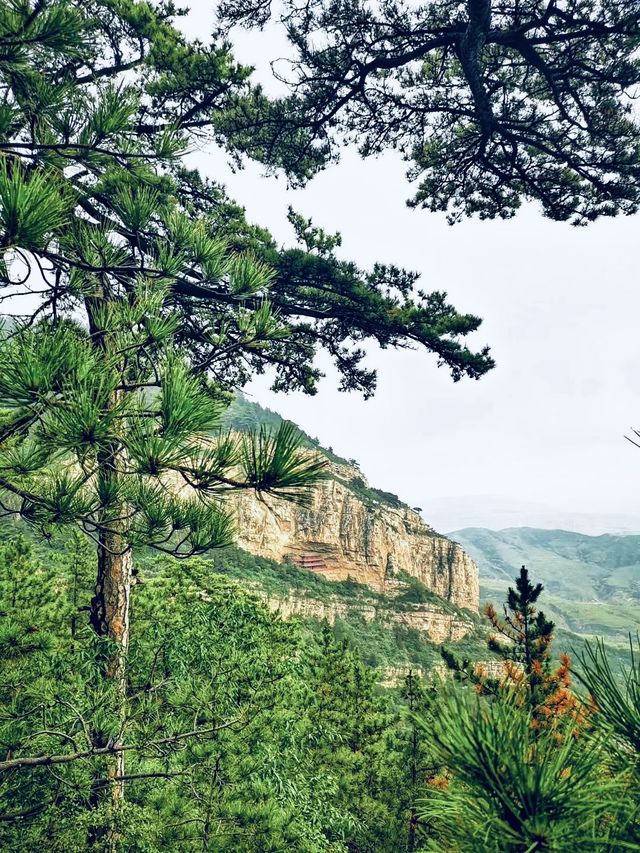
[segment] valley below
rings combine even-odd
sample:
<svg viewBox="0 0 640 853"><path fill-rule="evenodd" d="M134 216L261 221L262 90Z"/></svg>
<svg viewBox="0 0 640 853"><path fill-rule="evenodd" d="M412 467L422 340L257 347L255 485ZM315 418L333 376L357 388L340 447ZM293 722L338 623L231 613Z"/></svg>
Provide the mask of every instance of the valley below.
<svg viewBox="0 0 640 853"><path fill-rule="evenodd" d="M481 528L469 528L448 534L473 557L479 568L481 601L502 601L515 573L520 565L526 565L533 577L544 584L543 605L545 612L556 623L559 635L568 643L580 646L584 640L602 636L609 647L628 650L629 633L635 634L640 623L640 535L605 535L594 536L568 531L521 527L495 531Z"/></svg>

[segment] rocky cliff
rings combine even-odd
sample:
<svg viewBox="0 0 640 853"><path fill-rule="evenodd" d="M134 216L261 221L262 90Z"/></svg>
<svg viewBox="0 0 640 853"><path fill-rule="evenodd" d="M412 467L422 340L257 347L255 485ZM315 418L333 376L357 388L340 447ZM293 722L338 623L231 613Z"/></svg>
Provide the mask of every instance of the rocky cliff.
<svg viewBox="0 0 640 853"><path fill-rule="evenodd" d="M383 603L375 602L348 602L343 599L335 598L324 601L289 593L285 597L269 596L264 597L268 607L281 615L285 619L295 616L315 619L333 625L336 619L356 615L365 622L377 620L385 625L399 624L425 635L431 641L438 644L458 641L469 635L474 629L474 622L468 617L444 612L442 608L434 605L404 603L402 607L394 606L392 601L387 600Z"/></svg>
<svg viewBox="0 0 640 853"><path fill-rule="evenodd" d="M303 506L269 497L261 500L246 492L234 498L238 523L237 546L257 555L279 561L287 558L332 580L344 580L349 577L391 597L402 585L402 575L415 577L440 597L460 607L477 611L479 602L478 567L458 544L438 534L424 522L419 513L404 505L394 496L371 488L357 468L332 462L326 479L314 487L309 506Z"/></svg>

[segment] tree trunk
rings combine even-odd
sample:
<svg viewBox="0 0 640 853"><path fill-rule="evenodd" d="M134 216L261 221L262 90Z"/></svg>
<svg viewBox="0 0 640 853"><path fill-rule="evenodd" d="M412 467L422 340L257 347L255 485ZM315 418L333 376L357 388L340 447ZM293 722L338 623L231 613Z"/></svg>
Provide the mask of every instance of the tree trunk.
<svg viewBox="0 0 640 853"><path fill-rule="evenodd" d="M97 635L111 642L110 651L98 662L106 679L114 679L116 689L116 713L118 717L118 734L115 746L122 746L127 715L127 679L126 660L129 644L130 604L133 561L128 535L127 506L121 498L120 488L126 461L122 444L116 438L97 455L99 491L114 496L109 506L104 506L100 516L102 527L98 533L96 591L91 601L90 622ZM106 763L106 780L103 767L96 771L91 797L92 804L96 807L106 805L108 814L107 827L93 827L89 839L105 841L110 851L115 851L118 841L117 823L124 799L125 752L117 751ZM107 300L104 293L100 293L85 302L93 344L107 356L117 347L112 334L101 327L100 310ZM104 733L95 732L96 745L105 746ZM110 401L112 406L117 406L123 391L116 391Z"/></svg>
<svg viewBox="0 0 640 853"><path fill-rule="evenodd" d="M414 853L416 844L416 836L417 814L415 806L413 805L417 790L418 766L418 739L416 726L415 722L412 722L411 751L410 774L411 772L411 802L407 840L407 853ZM414 676L410 669L407 679L408 697L407 695L409 711L413 714L415 707Z"/></svg>
<svg viewBox="0 0 640 853"><path fill-rule="evenodd" d="M116 645L116 656L108 664L106 674L118 680L120 692L124 693L126 689L126 672L125 659L129 643L130 597L132 578L132 552L122 533L104 532L100 534L97 555L98 570L94 597L91 602L90 622L97 635L112 640Z"/></svg>
<svg viewBox="0 0 640 853"><path fill-rule="evenodd" d="M126 722L127 686L126 657L129 643L130 597L132 578L132 552L121 533L101 533L97 556L98 567L95 594L91 602L90 619L92 626L98 635L113 642L112 650L101 663L104 668L104 676L116 681L117 713L119 720L118 735L114 745L122 746ZM119 751L106 760L106 765L96 771L91 799L96 808L106 803L108 816L107 826L92 828L92 841L103 840L111 852L116 850L119 836L117 823L124 799L125 752ZM106 745L98 734L98 745Z"/></svg>

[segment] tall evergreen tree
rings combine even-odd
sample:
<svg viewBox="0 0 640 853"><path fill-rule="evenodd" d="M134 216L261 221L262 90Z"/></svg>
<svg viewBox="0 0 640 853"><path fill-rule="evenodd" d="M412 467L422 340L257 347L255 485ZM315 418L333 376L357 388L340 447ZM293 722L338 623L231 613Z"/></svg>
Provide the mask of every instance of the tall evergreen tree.
<svg viewBox="0 0 640 853"><path fill-rule="evenodd" d="M570 690L570 667L567 655L561 655L559 667L553 668L550 653L554 626L536 606L544 586L532 583L524 566L508 594L502 619L491 604L484 609L495 632L488 640L489 648L504 660L503 673L489 675L484 666L458 660L445 650L443 656L460 683L474 683L476 690L444 690L437 715L423 716L422 727L431 738L434 754L447 766L450 778L444 788L434 788L421 798L417 812L433 829L426 849L457 851L474 848L490 851L568 851L577 845L582 849L604 852L636 848L640 838L637 796L638 669L631 644L631 667L621 675L614 673L602 643L587 644L578 678L589 690L590 702Z"/></svg>
<svg viewBox="0 0 640 853"><path fill-rule="evenodd" d="M521 687L525 691L527 704L532 715L534 726L538 726L547 719L570 711L581 716L578 712L578 702L570 690L570 659L565 653L561 655L559 667L553 668L549 649L553 640L554 625L536 605L544 587L540 582L534 586L531 582L526 567L522 566L514 587L509 587L503 618L499 618L491 603L485 607L485 613L494 629L495 633L489 637L488 648L506 661L506 679L509 684Z"/></svg>
<svg viewBox="0 0 640 853"><path fill-rule="evenodd" d="M375 674L362 663L357 652L343 640L336 640L331 629L324 627L316 653L310 660L307 677L310 688L308 712L313 731L324 734L315 746L310 738L308 760L325 766L337 781L334 802L343 813L350 815L354 825L343 839L346 843L351 835L349 848L364 853L395 850L402 827L384 795L390 777L385 736L393 721L384 700L375 694Z"/></svg>
<svg viewBox="0 0 640 853"><path fill-rule="evenodd" d="M88 618L101 640L100 666L120 694L121 726L103 743L96 732L95 748L116 756L108 768L116 809L123 793L127 657L134 546L143 545L185 557L231 541L234 522L222 500L226 490L244 488L290 496L318 475L321 466L298 449L294 431L286 424L273 436L265 432L237 438L219 432L220 417L232 388L271 365L276 371L275 387L314 390L319 373L312 363L317 347L326 346L338 362L345 387L372 393L376 376L360 365L364 353L356 343L370 337L384 346L416 342L435 352L456 377L482 375L493 364L486 351L472 353L459 340L478 326L478 318L457 314L440 293L410 297L415 275L381 266L366 274L332 254L337 241L292 214L292 222L306 248L278 254L268 233L250 226L220 188L185 167L184 154L195 141L220 138L218 119L253 97L248 70L234 63L228 44L189 43L173 24L177 11L171 1L152 5L134 0L1 0L0 5L0 256L0 302L5 313L13 313L0 339L0 497L3 514L20 516L44 535L67 525L80 530L97 545L96 583ZM101 800L106 786L96 779L96 797Z"/></svg>
<svg viewBox="0 0 640 853"><path fill-rule="evenodd" d="M424 795L427 782L432 781L437 777L438 767L434 766L434 760L427 731L427 726L437 708L437 691L432 687L426 687L418 675L411 671L407 675L401 691L401 695L406 704L407 712L404 728L404 747L401 751L401 759L406 768L403 787L408 797L406 843L406 853L413 853L421 848L420 820L417 806L418 802Z"/></svg>
<svg viewBox="0 0 640 853"><path fill-rule="evenodd" d="M96 731L94 747L116 756L108 766L114 807L118 810L123 795L127 678L133 546L145 545L183 557L230 543L234 519L220 500L226 490L248 488L289 496L319 475L323 464L298 451L294 427L285 424L274 436L263 431L237 439L218 430L229 389L209 371L216 360L235 351L265 350L288 332L266 298L272 271L247 253L232 253L205 217L176 196L176 180L170 177L186 141L169 122L166 103L177 84L175 63L190 61L194 92L243 75L228 62L226 50L189 49L166 22L171 6L155 11L143 4L44 3L2 3L0 21L5 49L2 60L4 152L0 169L0 243L3 259L3 301L28 295L35 304L30 316L6 327L0 343L0 405L5 409L0 438L2 513L19 516L43 533L69 525L80 529L97 544L96 582L89 617L96 635L106 641L100 656L104 675L114 682L119 699L120 727L106 743ZM225 306L199 316L208 352L195 354L179 339L185 311L175 299L175 283L185 277L227 294ZM125 75L151 52L164 50L153 79L127 84ZM156 97L155 124L150 130L142 125ZM94 800L102 800L105 784L97 777Z"/></svg>
<svg viewBox="0 0 640 853"><path fill-rule="evenodd" d="M213 134L214 118L235 107L246 94L248 70L234 64L227 45L189 44L172 25L173 4L52 1L0 5L0 29L6 49L0 59L4 159L0 175L0 218L5 308L26 296L37 303L25 327L6 335L4 404L14 410L2 433L5 446L28 436L40 447L26 470L20 460L9 459L2 487L18 501L7 509L44 522L80 521L101 543L101 561L121 565L116 574L129 575L125 527L132 526L127 505L165 503L118 493L118 483L129 475L152 478L175 468L193 435L212 431L227 388L272 364L277 370L276 387L313 389L319 372L311 365L317 344L327 346L339 362L346 386L372 391L374 374L359 366L364 352L343 343L374 337L384 346L415 340L436 351L455 376L479 376L492 365L486 353L473 354L456 340L478 326L477 318L457 315L438 292L413 303L408 293L415 278L398 270L379 267L366 277L331 256L335 241L293 215L292 220L308 251L284 253L277 272L240 248L248 247L274 261L273 243L258 229L250 229L220 190L183 166L182 154L197 134ZM67 467L48 497L32 489L34 476L52 447L83 457L91 446L101 476L94 480L90 465L80 474ZM201 496L214 486L200 477L207 465L219 486L238 455L228 443L182 472ZM127 582L120 589L114 579L100 583L92 618L99 632L109 634L106 598L125 606ZM189 518L147 518L151 543L161 545L163 524L171 524L184 552L192 547ZM275 488L273 468L262 479L256 470L235 483ZM209 525L221 528L208 544L225 541L224 518L208 505ZM267 444L241 453L243 464L266 463ZM163 401L147 405L147 392L166 385ZM87 491L96 486L102 508L86 505ZM111 516L109 529L94 526L107 504ZM291 450L291 435L283 433L277 451ZM40 424L42 407L56 410ZM126 633L126 621L120 613L118 631ZM10 478L12 467L24 480ZM41 360L49 365L37 376Z"/></svg>
<svg viewBox="0 0 640 853"><path fill-rule="evenodd" d="M375 685L375 673L362 665L355 650L335 640L329 629L319 636L302 626L283 622L248 593L212 571L210 558L190 558L177 573L170 557L144 555L144 581L135 591L128 665L126 801L115 824L122 851L294 851L298 853L394 852L405 846L408 814L408 724ZM23 559L9 573L16 546L11 542L0 548L0 848L31 853L45 847L59 853L104 849L104 838L87 845L87 834L106 814L90 801L98 779L106 783L101 766L105 754L92 749L95 730L106 742L117 734L116 695L94 666L97 638L84 621L74 630L68 615L91 599L90 545L80 537L70 548L18 542ZM13 578L28 594L13 605ZM56 606L52 606L51 585L56 589ZM36 755L49 761L28 762Z"/></svg>

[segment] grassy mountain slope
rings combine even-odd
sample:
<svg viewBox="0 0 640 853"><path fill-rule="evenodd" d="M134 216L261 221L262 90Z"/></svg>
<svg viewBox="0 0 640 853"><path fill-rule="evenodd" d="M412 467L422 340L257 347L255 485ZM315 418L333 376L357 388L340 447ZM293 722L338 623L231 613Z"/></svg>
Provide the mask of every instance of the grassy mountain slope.
<svg viewBox="0 0 640 853"><path fill-rule="evenodd" d="M627 644L628 631L635 631L640 623L640 536L588 535L559 530L545 530L529 528L512 528L496 531L479 528L468 528L450 533L477 562L480 570L482 600L501 600L507 587L521 565L527 565L533 577L545 584L544 608L560 628L582 637L603 635L611 646L623 647Z"/></svg>

